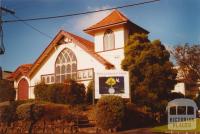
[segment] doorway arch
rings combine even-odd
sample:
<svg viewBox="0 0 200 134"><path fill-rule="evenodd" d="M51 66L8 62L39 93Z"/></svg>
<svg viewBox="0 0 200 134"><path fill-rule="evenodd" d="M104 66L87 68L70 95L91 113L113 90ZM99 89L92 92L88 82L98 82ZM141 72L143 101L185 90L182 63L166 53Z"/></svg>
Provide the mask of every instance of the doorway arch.
<svg viewBox="0 0 200 134"><path fill-rule="evenodd" d="M24 78L20 80L18 84L18 100L27 100L28 98L28 92L29 86L28 81Z"/></svg>

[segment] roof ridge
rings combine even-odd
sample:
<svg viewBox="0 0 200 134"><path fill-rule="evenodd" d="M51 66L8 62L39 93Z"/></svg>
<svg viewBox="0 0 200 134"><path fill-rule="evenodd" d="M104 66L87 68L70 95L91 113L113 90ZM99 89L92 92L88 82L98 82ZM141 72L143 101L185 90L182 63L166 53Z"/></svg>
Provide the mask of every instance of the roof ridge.
<svg viewBox="0 0 200 134"><path fill-rule="evenodd" d="M108 15L98 22L92 25L88 28L84 29L84 30L89 29L94 26L98 24L107 19L107 17L111 15L113 12L110 12Z"/></svg>
<svg viewBox="0 0 200 134"><path fill-rule="evenodd" d="M84 38L80 36L79 36L67 31L63 31L65 32L72 35L73 36L77 37L89 42L94 44L95 43L90 40Z"/></svg>
<svg viewBox="0 0 200 134"><path fill-rule="evenodd" d="M27 75L31 69L33 65L34 64L20 64L22 65L18 66L19 67L6 78L9 79L14 79L12 78L16 77L21 73L23 75Z"/></svg>
<svg viewBox="0 0 200 134"><path fill-rule="evenodd" d="M125 23L127 23L129 20L126 16L122 14L119 10L115 9L105 17L98 22L83 30L84 31L87 33L93 35L89 32L92 31L94 31L96 28L96 30L101 28L110 26L119 25Z"/></svg>
<svg viewBox="0 0 200 134"><path fill-rule="evenodd" d="M128 21L129 20L128 17L127 17L119 11L120 10L115 9L116 13L117 13L124 19L126 20L124 21Z"/></svg>
<svg viewBox="0 0 200 134"><path fill-rule="evenodd" d="M85 48L86 47L89 49L94 50L94 42L93 42L82 37L74 34L67 31L63 31L73 37L80 42L80 43L85 44ZM86 41L87 43L87 44L85 43ZM77 38L78 38L79 39L77 39ZM88 44L88 43L89 43L90 44Z"/></svg>

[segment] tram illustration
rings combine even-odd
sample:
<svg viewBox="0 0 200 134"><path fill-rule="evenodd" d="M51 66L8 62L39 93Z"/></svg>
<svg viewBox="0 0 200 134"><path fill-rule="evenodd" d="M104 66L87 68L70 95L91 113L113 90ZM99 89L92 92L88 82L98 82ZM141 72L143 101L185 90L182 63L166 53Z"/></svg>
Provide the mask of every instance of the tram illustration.
<svg viewBox="0 0 200 134"><path fill-rule="evenodd" d="M168 113L168 129L173 130L192 130L196 128L196 123L197 111L198 109L196 104L193 100L181 98L182 99L176 99L169 102L166 109Z"/></svg>

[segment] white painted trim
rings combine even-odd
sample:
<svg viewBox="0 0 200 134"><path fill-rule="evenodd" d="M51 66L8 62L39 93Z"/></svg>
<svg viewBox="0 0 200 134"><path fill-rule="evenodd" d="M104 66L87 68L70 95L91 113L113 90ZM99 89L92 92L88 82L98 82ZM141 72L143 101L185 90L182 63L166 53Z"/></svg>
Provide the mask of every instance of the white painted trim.
<svg viewBox="0 0 200 134"><path fill-rule="evenodd" d="M16 101L18 98L18 86L19 82L23 79L26 79L28 83L28 97L29 99L31 95L30 86L30 79L29 78L25 76L21 76L17 82L16 83L17 88L16 89Z"/></svg>

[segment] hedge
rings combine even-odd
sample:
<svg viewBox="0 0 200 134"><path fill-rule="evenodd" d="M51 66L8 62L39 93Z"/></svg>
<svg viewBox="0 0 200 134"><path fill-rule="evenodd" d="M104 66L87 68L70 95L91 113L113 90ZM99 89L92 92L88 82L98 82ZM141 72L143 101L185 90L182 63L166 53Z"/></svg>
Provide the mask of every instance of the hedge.
<svg viewBox="0 0 200 134"><path fill-rule="evenodd" d="M34 90L35 98L38 100L47 101L55 103L66 104L72 104L72 105L76 104L80 104L84 102L85 98L85 86L82 84L75 82L77 81L72 80L68 80L64 82L66 83L64 84L54 84L48 85L44 83L41 83L35 86Z"/></svg>
<svg viewBox="0 0 200 134"><path fill-rule="evenodd" d="M123 118L124 118L124 102L122 98L118 96L108 95L110 96L104 96L97 102L96 111L97 126L105 130L114 129L121 127Z"/></svg>
<svg viewBox="0 0 200 134"><path fill-rule="evenodd" d="M49 89L48 88L49 86L43 82L38 84L34 87L34 90L35 98L41 100L46 101L50 101L49 96L50 96L49 93Z"/></svg>
<svg viewBox="0 0 200 134"><path fill-rule="evenodd" d="M0 123L5 123L8 127L12 122L19 121L28 121L30 124L28 132L29 131L30 133L35 123L42 120L49 121L61 120L69 122L75 122L78 120L76 119L81 119L85 118L85 114L83 114L83 107L77 106L67 105L63 104L59 104L47 102L39 101L30 101L26 103L18 102L8 102L0 103Z"/></svg>
<svg viewBox="0 0 200 134"><path fill-rule="evenodd" d="M77 118L82 115L81 114L80 110L78 113L76 107L73 107L69 105L60 104L45 102L33 102L31 103L27 103L20 105L17 109L17 113L18 119L23 120L37 121L42 119L49 120L59 120L61 119L69 121L75 120L75 118Z"/></svg>

